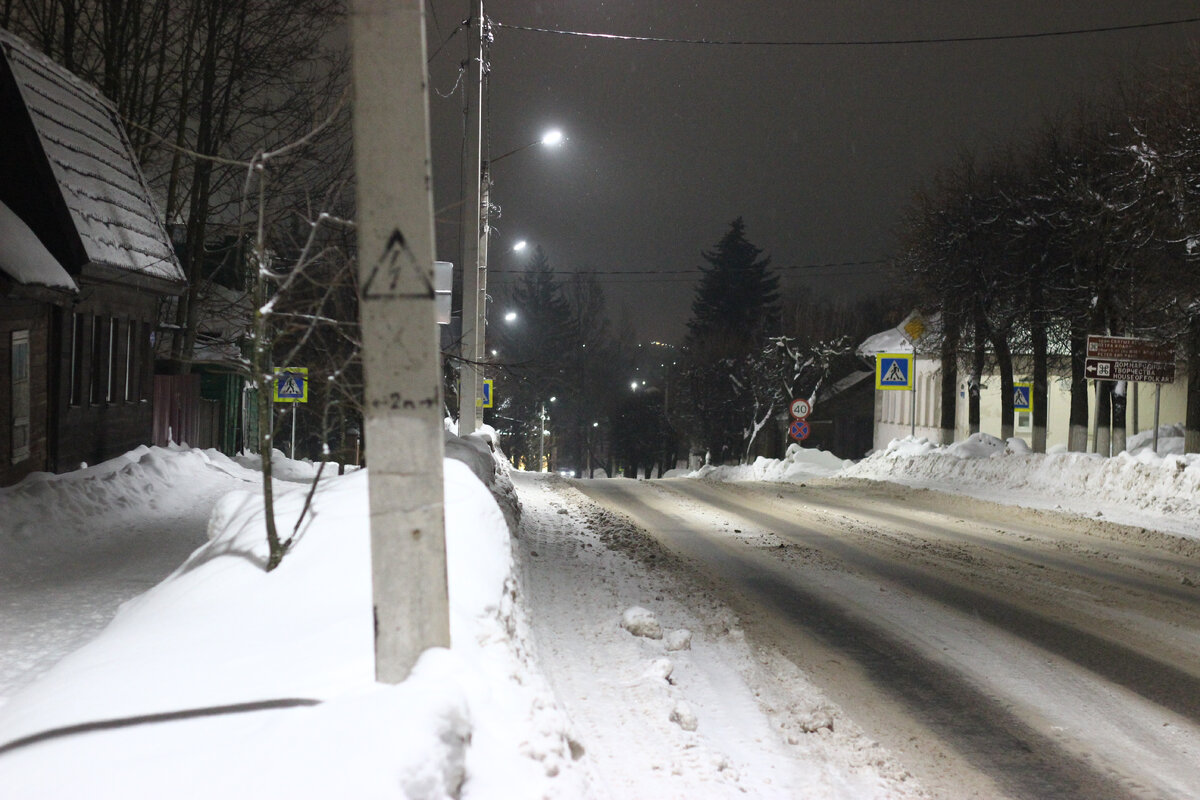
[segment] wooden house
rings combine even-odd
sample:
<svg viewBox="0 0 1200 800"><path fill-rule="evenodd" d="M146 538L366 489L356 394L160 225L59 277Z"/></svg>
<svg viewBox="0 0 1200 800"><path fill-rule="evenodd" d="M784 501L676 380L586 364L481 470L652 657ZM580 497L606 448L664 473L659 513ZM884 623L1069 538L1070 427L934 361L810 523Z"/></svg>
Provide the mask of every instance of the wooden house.
<svg viewBox="0 0 1200 800"><path fill-rule="evenodd" d="M8 32L0 33L0 179L0 398L0 485L9 485L36 471L62 472L107 459L152 441L153 345L162 301L183 291L186 281L116 110L100 93Z"/></svg>

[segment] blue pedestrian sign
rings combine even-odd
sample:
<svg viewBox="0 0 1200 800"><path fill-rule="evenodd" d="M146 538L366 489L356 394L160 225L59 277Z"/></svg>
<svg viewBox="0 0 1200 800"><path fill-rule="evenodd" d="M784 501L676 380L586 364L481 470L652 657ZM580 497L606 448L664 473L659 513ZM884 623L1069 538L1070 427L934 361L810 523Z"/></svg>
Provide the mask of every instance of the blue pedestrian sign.
<svg viewBox="0 0 1200 800"><path fill-rule="evenodd" d="M1014 383L1014 411L1019 412L1032 412L1033 408L1032 393L1033 383Z"/></svg>
<svg viewBox="0 0 1200 800"><path fill-rule="evenodd" d="M477 399L477 408L494 408L494 394L493 379L482 379L482 397Z"/></svg>
<svg viewBox="0 0 1200 800"><path fill-rule="evenodd" d="M882 390L911 390L913 386L913 354L880 354L877 358L876 381L876 388Z"/></svg>
<svg viewBox="0 0 1200 800"><path fill-rule="evenodd" d="M299 367L291 367L289 368L275 368L275 375L273 396L274 402L296 402L307 403L308 385L307 368Z"/></svg>

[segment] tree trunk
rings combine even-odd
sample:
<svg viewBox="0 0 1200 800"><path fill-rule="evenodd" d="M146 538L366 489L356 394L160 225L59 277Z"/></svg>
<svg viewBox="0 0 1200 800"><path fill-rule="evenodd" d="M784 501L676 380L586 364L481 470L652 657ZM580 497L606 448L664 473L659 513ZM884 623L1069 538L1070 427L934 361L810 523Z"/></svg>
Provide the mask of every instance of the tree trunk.
<svg viewBox="0 0 1200 800"><path fill-rule="evenodd" d="M1106 457L1111 455L1112 392L1113 382L1109 381L1097 381L1097 395L1094 452Z"/></svg>
<svg viewBox="0 0 1200 800"><path fill-rule="evenodd" d="M1129 384L1123 381L1114 384L1111 394L1112 400L1112 440L1111 451L1114 455L1127 450L1126 421L1127 393Z"/></svg>
<svg viewBox="0 0 1200 800"><path fill-rule="evenodd" d="M1071 385L1068 450L1072 452L1086 452L1088 439L1088 383L1085 373L1086 347L1086 333L1080 325L1072 325L1070 341Z"/></svg>
<svg viewBox="0 0 1200 800"><path fill-rule="evenodd" d="M980 432L980 409L982 376L986 355L986 345L982 329L977 322L975 330L974 353L973 357L972 372L969 382L969 431L972 435Z"/></svg>
<svg viewBox="0 0 1200 800"><path fill-rule="evenodd" d="M1031 297L1033 308L1031 316L1031 339L1033 366L1032 409L1032 448L1035 453L1046 453L1048 414L1048 340L1045 313L1042 307L1042 296L1040 278L1035 276Z"/></svg>
<svg viewBox="0 0 1200 800"><path fill-rule="evenodd" d="M1190 321L1185 344L1185 356L1188 369L1186 403L1184 453L1200 453L1200 316L1194 316Z"/></svg>
<svg viewBox="0 0 1200 800"><path fill-rule="evenodd" d="M1003 334L992 332L991 339L996 356L1001 382L1001 420L1000 437L1006 441L1014 436L1014 383L1012 357L1008 344Z"/></svg>
<svg viewBox="0 0 1200 800"><path fill-rule="evenodd" d="M960 337L960 331L957 320L951 320L943 311L944 327L941 351L940 418L940 444L952 444L955 438L958 373L958 348Z"/></svg>

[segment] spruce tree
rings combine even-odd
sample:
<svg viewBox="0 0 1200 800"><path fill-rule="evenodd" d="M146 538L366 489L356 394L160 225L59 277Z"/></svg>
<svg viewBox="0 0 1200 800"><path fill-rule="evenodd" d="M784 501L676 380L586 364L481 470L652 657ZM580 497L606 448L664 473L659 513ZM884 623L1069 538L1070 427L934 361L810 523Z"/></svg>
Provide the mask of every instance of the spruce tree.
<svg viewBox="0 0 1200 800"><path fill-rule="evenodd" d="M688 326L680 384L687 398L680 416L696 445L718 463L742 456L746 441L752 441L759 425L752 389L754 376L748 372L770 336L778 332L778 276L769 272L770 258L762 256L763 251L746 239L744 222L740 216L713 249L700 254L709 265L701 268L702 273Z"/></svg>
<svg viewBox="0 0 1200 800"><path fill-rule="evenodd" d="M696 340L711 334L741 337L748 333L771 332L778 323L778 276L769 272L770 257L761 257L763 251L745 238L745 223L739 216L731 223L730 228L713 250L701 252L709 266L701 268L702 276L692 308L693 315L689 323L689 339Z"/></svg>

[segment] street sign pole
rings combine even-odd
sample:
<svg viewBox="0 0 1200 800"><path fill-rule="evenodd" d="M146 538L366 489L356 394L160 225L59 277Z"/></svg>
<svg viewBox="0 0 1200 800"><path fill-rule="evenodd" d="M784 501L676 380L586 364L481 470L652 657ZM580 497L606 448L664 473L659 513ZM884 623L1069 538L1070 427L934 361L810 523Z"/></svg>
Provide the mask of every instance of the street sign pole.
<svg viewBox="0 0 1200 800"><path fill-rule="evenodd" d="M354 96L353 123L356 184L365 435L370 462L368 471L376 679L387 684L403 682L424 649L450 644L444 525L442 381L436 314L424 7L424 0L351 0L349 17Z"/></svg>
<svg viewBox="0 0 1200 800"><path fill-rule="evenodd" d="M912 376L911 403L912 407L911 412L911 429L910 436L915 439L915 426L916 416L917 394L915 374ZM914 360L914 369L915 367L915 358Z"/></svg>
<svg viewBox="0 0 1200 800"><path fill-rule="evenodd" d="M1154 424L1153 441L1153 453L1158 454L1158 441L1159 437L1160 413L1161 383L1155 383L1155 389Z"/></svg>

